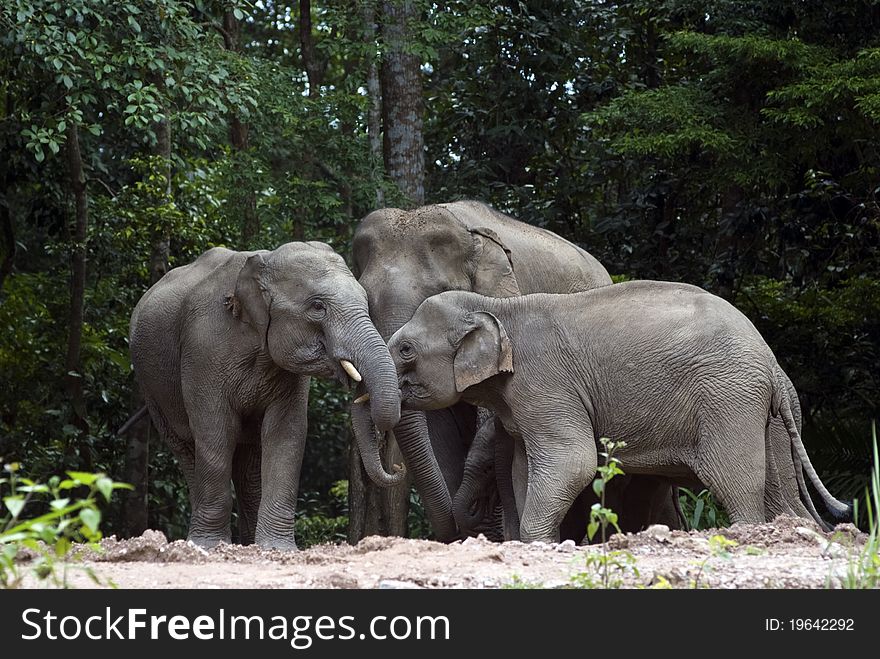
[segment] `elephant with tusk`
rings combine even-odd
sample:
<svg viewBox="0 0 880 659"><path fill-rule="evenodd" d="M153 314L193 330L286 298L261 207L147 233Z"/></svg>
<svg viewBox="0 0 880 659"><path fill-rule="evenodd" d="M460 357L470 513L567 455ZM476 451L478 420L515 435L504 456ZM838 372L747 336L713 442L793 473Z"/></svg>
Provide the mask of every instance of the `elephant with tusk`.
<svg viewBox="0 0 880 659"><path fill-rule="evenodd" d="M390 473L383 468L374 437L376 428L382 433L398 425L400 410L395 371L387 347L370 319L365 292L340 256L324 243L286 243L273 251L237 252L221 248L211 249L191 264L173 269L143 295L131 316L130 345L133 367L153 422L175 454L188 483L192 512L188 539L204 547L230 541L231 483L238 500L241 542L295 550L294 517L307 425L309 376L335 378L347 385L355 383L369 391L370 425L355 428L365 467L371 478L390 486L403 480L404 472L395 465Z"/></svg>

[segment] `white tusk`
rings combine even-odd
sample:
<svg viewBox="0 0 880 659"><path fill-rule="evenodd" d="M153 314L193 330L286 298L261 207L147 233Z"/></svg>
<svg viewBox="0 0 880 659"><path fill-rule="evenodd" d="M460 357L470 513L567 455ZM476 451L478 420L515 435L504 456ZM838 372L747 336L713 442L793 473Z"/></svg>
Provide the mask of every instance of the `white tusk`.
<svg viewBox="0 0 880 659"><path fill-rule="evenodd" d="M367 403L370 399L370 393L368 392L360 396L353 401L354 404Z"/></svg>
<svg viewBox="0 0 880 659"><path fill-rule="evenodd" d="M342 367L351 379L358 383L362 381L362 377L354 365L350 361L342 359L340 363Z"/></svg>

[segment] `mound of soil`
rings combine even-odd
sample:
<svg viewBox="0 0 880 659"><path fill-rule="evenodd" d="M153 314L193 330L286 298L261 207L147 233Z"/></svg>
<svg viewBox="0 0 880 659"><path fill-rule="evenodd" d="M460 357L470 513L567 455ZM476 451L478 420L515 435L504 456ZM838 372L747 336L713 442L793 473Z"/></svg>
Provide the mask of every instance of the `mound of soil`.
<svg viewBox="0 0 880 659"><path fill-rule="evenodd" d="M638 534L614 535L606 545L579 547L570 541L557 544L491 543L481 536L450 544L400 538L368 537L356 545L323 545L297 552L268 551L255 546L221 545L208 551L185 541L169 542L160 531L148 531L139 537L120 541L114 537L102 540L99 551L79 549L83 564L92 570L102 585L114 584L121 588L472 588L601 586L603 564L608 564L611 584L620 587L805 588L839 587L850 563L864 543L864 535L851 525L840 525L827 534L808 520L781 516L772 523L757 525L737 524L725 529L695 532L673 531L658 525ZM72 571L71 586L94 587L85 571ZM43 583L30 578L25 585L39 588Z"/></svg>

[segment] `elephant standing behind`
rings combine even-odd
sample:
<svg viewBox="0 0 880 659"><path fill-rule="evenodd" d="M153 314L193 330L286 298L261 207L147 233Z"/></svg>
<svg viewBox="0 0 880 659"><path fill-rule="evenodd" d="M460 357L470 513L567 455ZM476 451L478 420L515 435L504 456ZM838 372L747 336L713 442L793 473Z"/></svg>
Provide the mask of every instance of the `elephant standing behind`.
<svg viewBox="0 0 880 659"><path fill-rule="evenodd" d="M602 265L587 252L549 231L515 220L475 201L462 201L422 207L411 211L389 208L372 212L360 222L353 239L354 272L367 293L371 315L382 337L386 340L411 318L417 307L430 296L448 290L472 291L494 297L508 297L538 292L573 293L611 284L611 279ZM466 455L477 429L476 409L463 403L447 410L425 413L410 411L404 414L393 432L424 505L436 538L449 541L458 535L452 512L452 497L461 482ZM352 412L355 430L371 428L370 409L355 403Z"/></svg>
<svg viewBox="0 0 880 659"><path fill-rule="evenodd" d="M273 251L236 252L221 248L209 250L190 265L173 269L145 293L133 312L130 327L130 348L135 374L155 426L174 452L187 481L192 512L188 539L206 547L230 540L231 485L233 480L239 507L241 540L275 548L295 549L294 518L300 471L306 437L309 376L334 377L345 383L359 380L372 394L370 412L379 429L395 427L400 413L395 371L385 344L369 318L366 295L341 258L324 243L287 243ZM375 446L363 445L360 450L370 477L392 484L403 476L385 473Z"/></svg>

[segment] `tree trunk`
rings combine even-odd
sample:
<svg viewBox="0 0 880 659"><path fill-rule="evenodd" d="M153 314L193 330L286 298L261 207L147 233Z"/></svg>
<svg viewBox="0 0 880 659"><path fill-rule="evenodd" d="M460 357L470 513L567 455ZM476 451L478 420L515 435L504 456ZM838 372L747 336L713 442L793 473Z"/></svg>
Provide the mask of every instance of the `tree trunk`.
<svg viewBox="0 0 880 659"><path fill-rule="evenodd" d="M419 58L409 52L410 22L417 16L414 2L406 0L382 3L381 34L385 47L380 74L374 62L368 61L368 92L370 101L368 124L371 152L378 161L380 146L380 116L384 127L382 148L385 170L412 206L424 204L423 105ZM410 495L410 478L403 485L390 488L379 488L366 477L356 449L352 447L349 473L350 515L349 541L353 543L365 536L373 534L407 536ZM367 3L363 12L366 42L371 45L375 39L375 11L371 3ZM402 462L402 453L390 432L389 440L383 450L383 462L388 465ZM377 205L382 208L386 203L377 184Z"/></svg>
<svg viewBox="0 0 880 659"><path fill-rule="evenodd" d="M382 187L382 180L384 173L381 169L383 161L383 151L381 125L382 121L382 99L378 65L374 53L377 28L374 3L366 2L364 6L364 13L363 18L365 33L364 39L367 47L367 85L368 103L367 128L369 140L371 160L371 168L376 187L375 191L376 209L385 207L384 191Z"/></svg>
<svg viewBox="0 0 880 659"><path fill-rule="evenodd" d="M415 3L410 0L397 0L383 3L382 34L385 50L382 62L381 77L382 110L384 129L384 160L387 173L414 208L424 204L424 174L423 105L419 57L410 52L410 24L416 17Z"/></svg>
<svg viewBox="0 0 880 659"><path fill-rule="evenodd" d="M309 86L308 92L309 98L318 98L320 91L320 87L323 74L322 68L316 59L312 32L312 28L310 0L299 0L299 32L302 64L306 72Z"/></svg>
<svg viewBox="0 0 880 659"><path fill-rule="evenodd" d="M738 216L741 211L739 206L744 197L744 190L738 184L731 184L722 194L720 209L720 228L716 245L717 290L713 291L718 295L728 300L732 300L734 295L737 277L737 265L739 256L737 234Z"/></svg>
<svg viewBox="0 0 880 659"><path fill-rule="evenodd" d="M73 411L72 423L79 431L79 438L83 438L88 432L89 428L86 416L81 358L86 270L86 246L89 210L86 183L80 146L78 128L71 120L67 133L66 155L70 188L74 199L75 215L74 229L71 235L71 271L67 353L65 361L65 384ZM92 461L87 445L83 442L80 446L79 464L85 468L90 468ZM73 457L73 446L68 445L67 449L68 457Z"/></svg>
<svg viewBox="0 0 880 659"><path fill-rule="evenodd" d="M259 218L256 209L256 196L249 186L245 189L240 189L235 193L237 205L241 211L243 219L241 234L241 247L247 249L259 234L261 228ZM234 170L237 174L241 174L241 166L249 148L249 126L240 119L238 115L232 113L229 119L229 128L230 142L237 160L234 166ZM223 13L223 35L225 48L230 51L235 52L239 51L240 24L231 8Z"/></svg>
<svg viewBox="0 0 880 659"><path fill-rule="evenodd" d="M125 493L122 504L123 534L129 537L138 536L148 528L149 509L148 504L150 441L152 426L149 416L145 416L133 425L127 436L125 468L125 481L133 486L133 490ZM172 180L172 148L171 131L166 109L163 119L155 124L155 129L157 140L155 155L162 159L162 171L165 178L165 193L169 201L173 195ZM154 284L166 274L169 268L170 252L170 229L163 227L152 239L150 262L150 284ZM134 385L130 408L132 415L142 408L145 402L139 387ZM160 91L164 91L164 81L158 75L153 79Z"/></svg>

